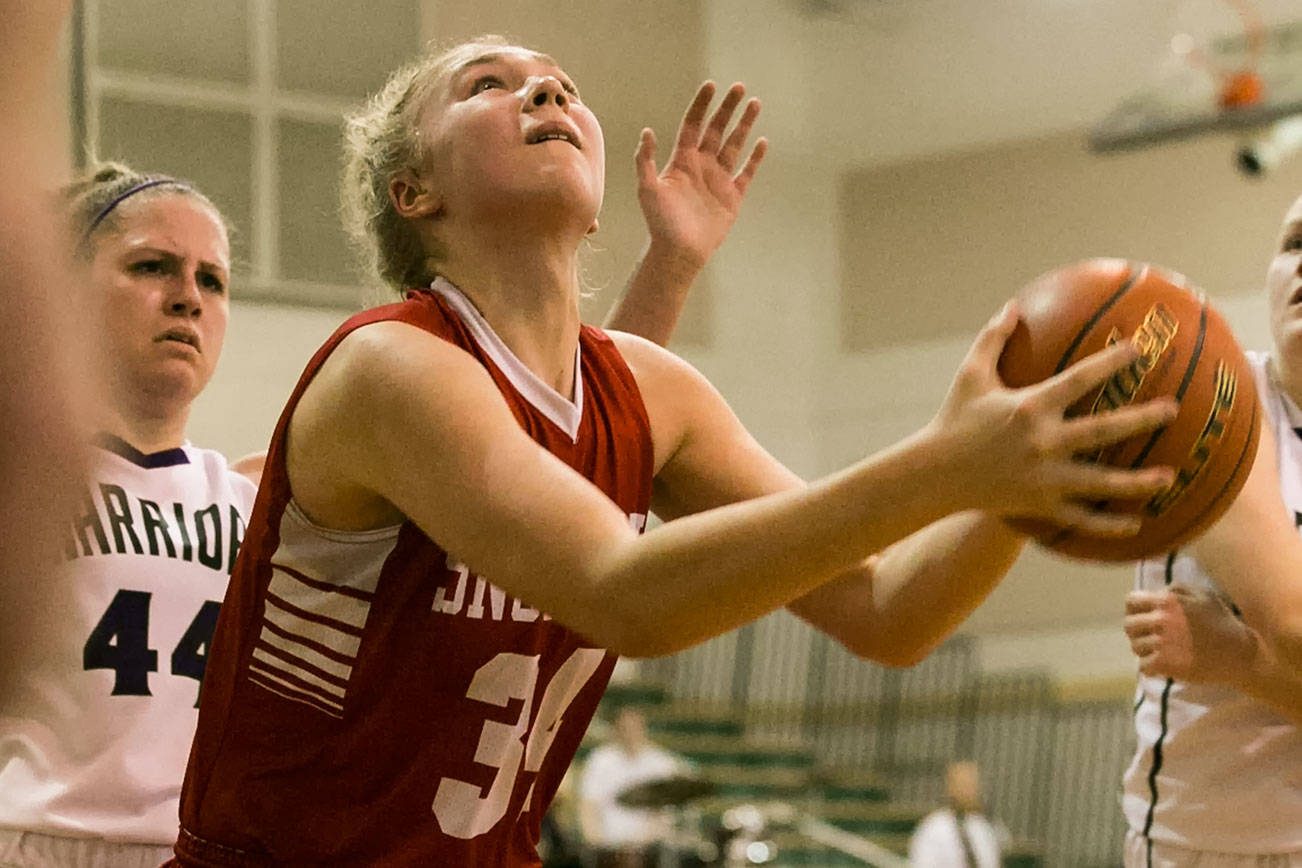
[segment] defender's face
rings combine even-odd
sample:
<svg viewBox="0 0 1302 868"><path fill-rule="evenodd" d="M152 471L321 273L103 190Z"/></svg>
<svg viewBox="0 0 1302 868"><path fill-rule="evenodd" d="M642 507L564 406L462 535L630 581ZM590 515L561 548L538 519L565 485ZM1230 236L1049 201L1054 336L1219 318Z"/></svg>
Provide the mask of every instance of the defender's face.
<svg viewBox="0 0 1302 868"><path fill-rule="evenodd" d="M92 296L99 301L97 320L102 337L103 363L114 386L161 400L192 402L211 378L222 348L228 320L229 243L220 217L204 203L182 192L124 201L114 223L121 228L95 239L95 252L91 267Z"/></svg>
<svg viewBox="0 0 1302 868"><path fill-rule="evenodd" d="M1282 357L1302 357L1297 351L1302 348L1302 197L1298 198L1285 216L1267 274L1266 282L1273 340Z"/></svg>

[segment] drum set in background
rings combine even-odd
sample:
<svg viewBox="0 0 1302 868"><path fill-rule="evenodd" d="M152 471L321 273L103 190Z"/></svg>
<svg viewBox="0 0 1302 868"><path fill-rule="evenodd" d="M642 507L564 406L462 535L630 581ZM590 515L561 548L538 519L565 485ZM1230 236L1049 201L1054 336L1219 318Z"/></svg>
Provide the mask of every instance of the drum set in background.
<svg viewBox="0 0 1302 868"><path fill-rule="evenodd" d="M626 808L664 812L669 819L669 830L662 839L647 847L597 852L592 868L734 868L767 864L776 860L778 850L769 830L775 816L791 812L790 806L742 804L729 807L716 817L706 820L697 802L718 794L718 785L703 778L681 775L646 781L626 788L615 799Z"/></svg>

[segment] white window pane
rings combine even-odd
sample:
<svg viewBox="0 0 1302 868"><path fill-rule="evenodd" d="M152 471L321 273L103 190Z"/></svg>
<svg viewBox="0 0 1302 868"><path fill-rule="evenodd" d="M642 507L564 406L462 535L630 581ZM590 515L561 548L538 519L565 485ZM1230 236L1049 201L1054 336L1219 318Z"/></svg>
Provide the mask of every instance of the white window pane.
<svg viewBox="0 0 1302 868"><path fill-rule="evenodd" d="M213 2L209 0L95 0L98 23L98 65L112 69L233 82L248 82L250 62L247 5L243 2Z"/></svg>
<svg viewBox="0 0 1302 868"><path fill-rule="evenodd" d="M287 279L356 286L360 278L340 223L338 187L341 129L337 126L286 120L279 122L279 240L281 276Z"/></svg>
<svg viewBox="0 0 1302 868"><path fill-rule="evenodd" d="M284 89L309 91L349 97L361 97L378 89L390 71L413 57L420 47L419 3L414 0L338 0L327 5L314 0L278 0L277 12L278 86Z"/></svg>
<svg viewBox="0 0 1302 868"><path fill-rule="evenodd" d="M251 117L245 114L197 108L183 108L122 99L104 99L100 111L100 158L122 160L140 171L166 173L192 181L221 209L232 226L232 260L240 272L247 272L248 242L252 232L251 151L252 129Z"/></svg>

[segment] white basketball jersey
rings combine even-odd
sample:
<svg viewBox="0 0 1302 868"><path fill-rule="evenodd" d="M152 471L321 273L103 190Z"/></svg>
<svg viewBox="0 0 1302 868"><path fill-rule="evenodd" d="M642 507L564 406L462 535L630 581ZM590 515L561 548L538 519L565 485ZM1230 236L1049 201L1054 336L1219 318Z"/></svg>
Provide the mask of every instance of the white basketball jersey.
<svg viewBox="0 0 1302 868"><path fill-rule="evenodd" d="M1243 854L1264 854L1302 851L1302 735L1297 727L1260 702L1232 689L1141 676L1137 687L1135 721L1139 747L1124 777L1123 807L1131 830L1154 841L1196 850ZM1302 413L1266 374L1266 354L1248 353L1260 397L1277 442L1282 496L1296 523L1302 522ZM1221 592L1188 551L1179 551L1138 564L1136 587L1152 591L1175 583Z"/></svg>
<svg viewBox="0 0 1302 868"><path fill-rule="evenodd" d="M256 492L252 482L230 470L221 454L188 446L144 456L123 441L100 435L90 483L66 538L64 567L43 581L64 583L71 606L57 616L58 628L23 638L35 662L19 674L17 693L0 718L0 827L141 843L172 844L177 836L179 792L196 723L199 689L212 630Z"/></svg>

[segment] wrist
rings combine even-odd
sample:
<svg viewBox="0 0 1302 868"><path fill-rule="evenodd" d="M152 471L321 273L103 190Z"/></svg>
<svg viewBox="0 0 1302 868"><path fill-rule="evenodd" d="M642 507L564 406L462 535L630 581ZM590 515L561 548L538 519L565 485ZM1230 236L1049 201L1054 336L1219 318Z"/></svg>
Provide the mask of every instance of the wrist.
<svg viewBox="0 0 1302 868"><path fill-rule="evenodd" d="M955 436L951 429L933 419L902 443L920 465L926 468L924 483L940 497L946 514L972 509L988 511L989 505L981 501L975 481L971 479L962 438Z"/></svg>
<svg viewBox="0 0 1302 868"><path fill-rule="evenodd" d="M939 489L943 489L953 512L974 509L997 514L980 495L980 482L971 471L972 464L964 438L957 435L953 428L933 418L911 438L930 471L928 483Z"/></svg>
<svg viewBox="0 0 1302 868"><path fill-rule="evenodd" d="M650 266L671 279L676 287L686 290L703 269L709 257L669 238L652 234L643 252L642 260L643 266Z"/></svg>

